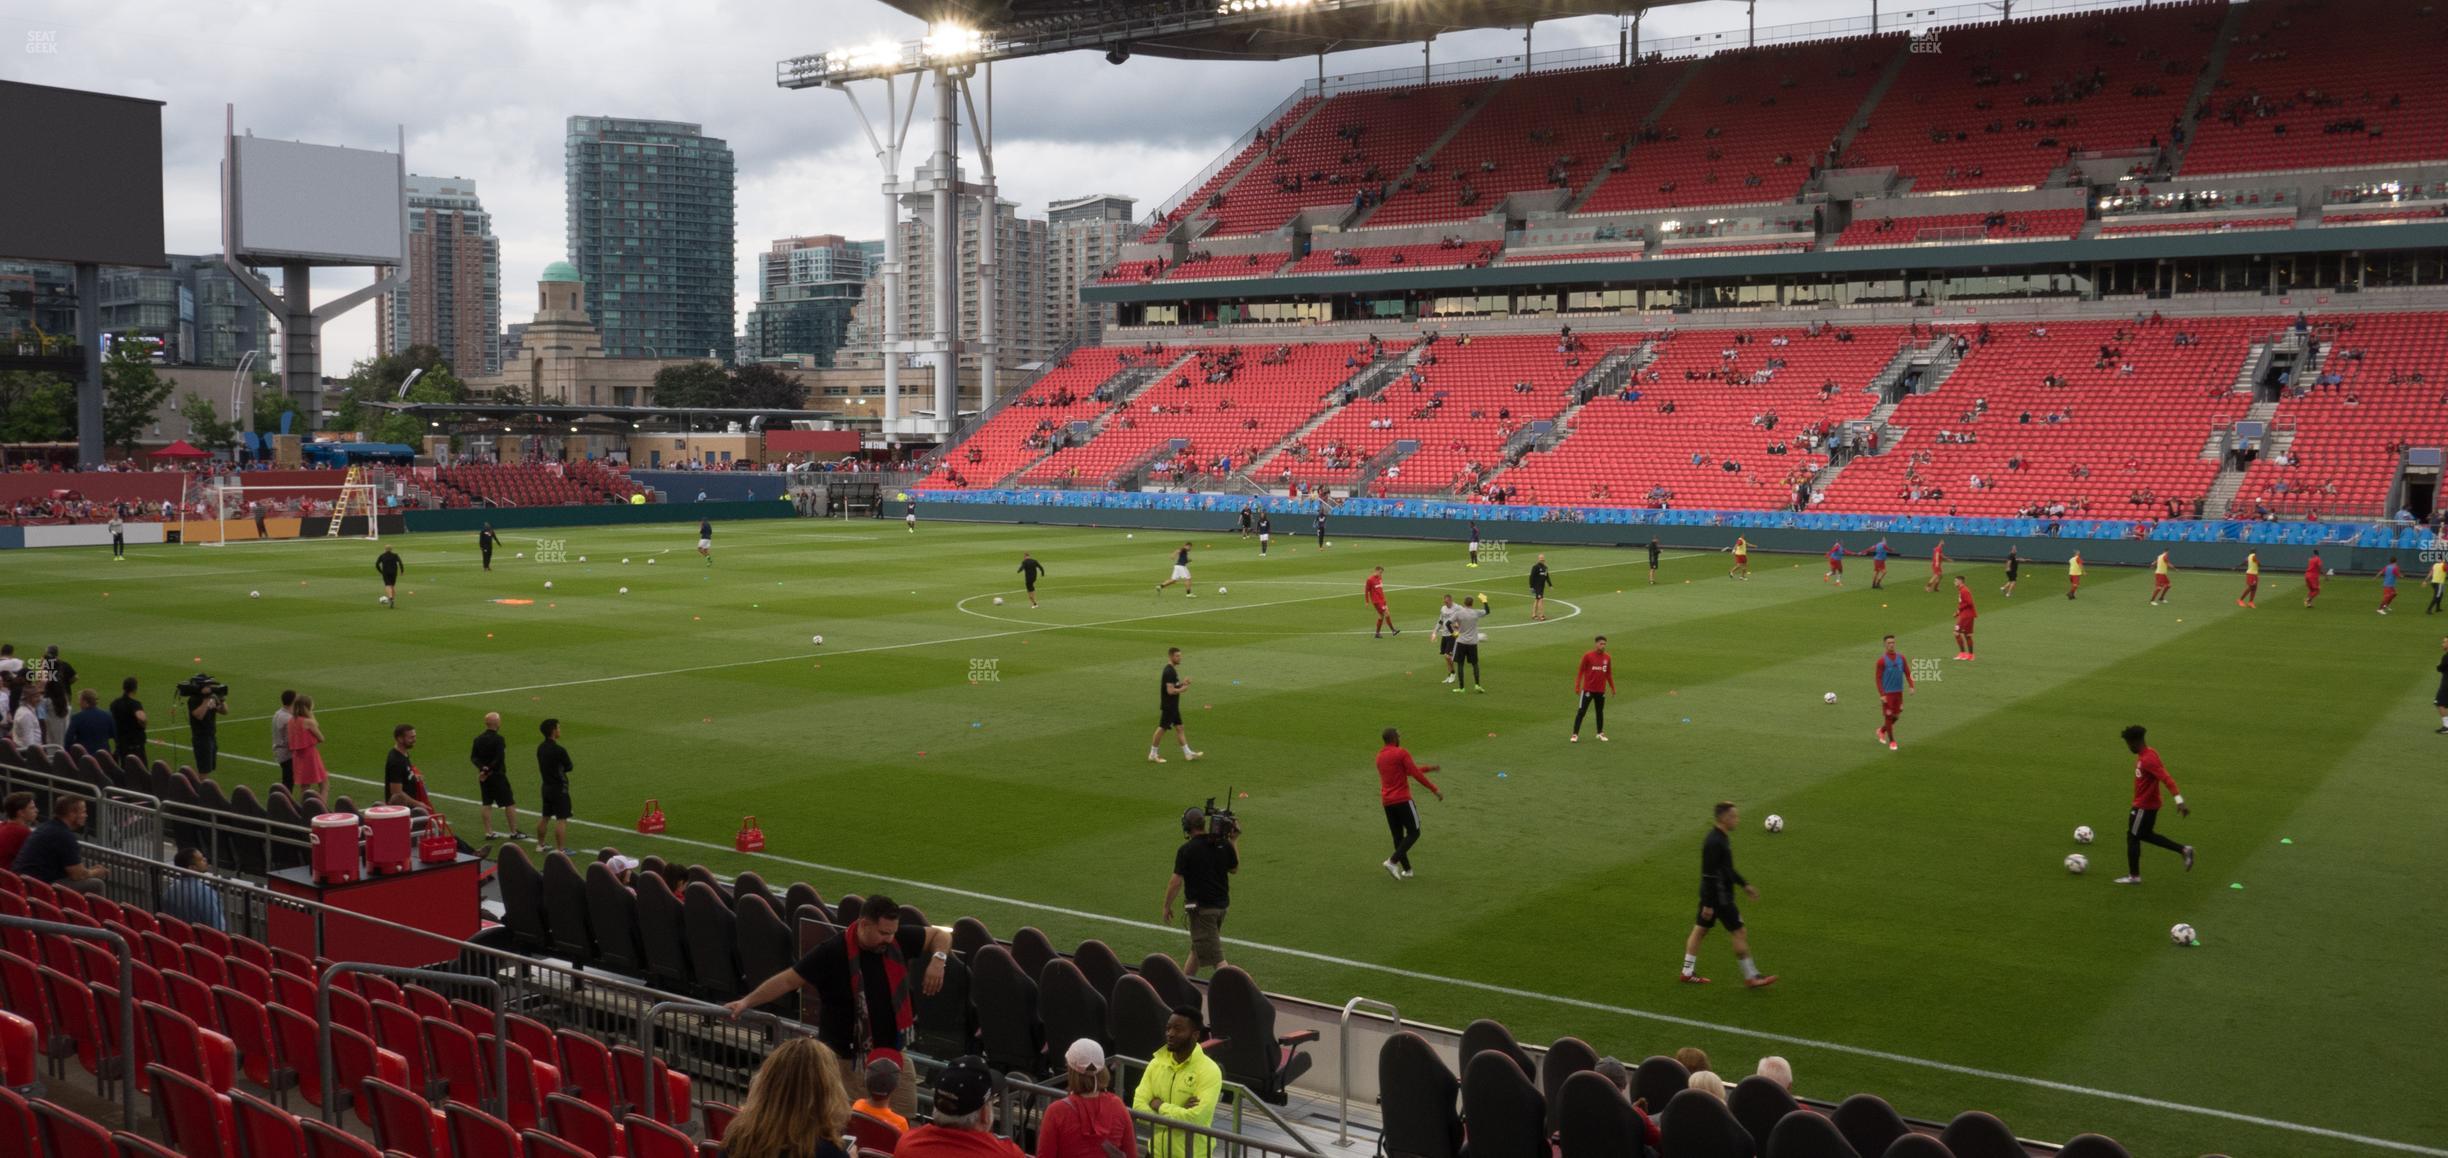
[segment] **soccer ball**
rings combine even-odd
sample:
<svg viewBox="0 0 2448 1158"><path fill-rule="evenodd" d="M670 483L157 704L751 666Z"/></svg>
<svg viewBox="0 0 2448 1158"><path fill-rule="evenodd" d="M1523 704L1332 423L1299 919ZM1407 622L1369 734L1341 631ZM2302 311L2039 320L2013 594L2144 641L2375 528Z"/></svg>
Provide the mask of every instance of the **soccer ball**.
<svg viewBox="0 0 2448 1158"><path fill-rule="evenodd" d="M629 594L629 588L623 586L618 589L618 593L624 595Z"/></svg>
<svg viewBox="0 0 2448 1158"><path fill-rule="evenodd" d="M261 597L259 589L255 591L249 591L249 599L258 599Z"/></svg>
<svg viewBox="0 0 2448 1158"><path fill-rule="evenodd" d="M553 589L554 585L552 581L546 581L544 584L544 589L549 590Z"/></svg>
<svg viewBox="0 0 2448 1158"><path fill-rule="evenodd" d="M1228 588L1220 586L1217 589L1217 594L1221 595L1228 594Z"/></svg>
<svg viewBox="0 0 2448 1158"><path fill-rule="evenodd" d="M524 559L524 551L516 553L515 558Z"/></svg>
<svg viewBox="0 0 2448 1158"><path fill-rule="evenodd" d="M824 637L820 634L812 635L812 643L816 645L822 645L824 642Z"/></svg>
<svg viewBox="0 0 2448 1158"><path fill-rule="evenodd" d="M2087 870L2088 862L2087 857L2079 852L2067 856L2064 862L2066 870L2073 875L2081 875Z"/></svg>
<svg viewBox="0 0 2448 1158"><path fill-rule="evenodd" d="M1764 825L1765 830L1770 833L1780 833L1784 827L1784 822L1781 816L1776 814L1771 814L1765 818Z"/></svg>
<svg viewBox="0 0 2448 1158"><path fill-rule="evenodd" d="M1001 606L1004 602L1004 598L997 596L992 598L992 604L996 606Z"/></svg>
<svg viewBox="0 0 2448 1158"><path fill-rule="evenodd" d="M655 565L656 559L650 558L646 561L646 565Z"/></svg>
<svg viewBox="0 0 2448 1158"><path fill-rule="evenodd" d="M2196 931L2190 924L2178 923L2171 928L2170 935L2174 944L2181 946L2190 946L2198 943Z"/></svg>
<svg viewBox="0 0 2448 1158"><path fill-rule="evenodd" d="M2092 843L2094 839L2094 831L2087 825L2077 827L2072 835L2077 843L2086 844Z"/></svg>
<svg viewBox="0 0 2448 1158"><path fill-rule="evenodd" d="M1834 704L1838 702L1838 694L1832 691L1828 691L1823 697L1825 703Z"/></svg>
<svg viewBox="0 0 2448 1158"><path fill-rule="evenodd" d="M622 559L621 562L625 563L630 561L626 559Z"/></svg>
<svg viewBox="0 0 2448 1158"><path fill-rule="evenodd" d="M581 555L578 559L579 562L583 563L587 562L587 556Z"/></svg>
<svg viewBox="0 0 2448 1158"><path fill-rule="evenodd" d="M1126 533L1126 539L1135 539L1135 533Z"/></svg>
<svg viewBox="0 0 2448 1158"><path fill-rule="evenodd" d="M1333 545L1331 540L1325 542L1324 546L1329 548Z"/></svg>

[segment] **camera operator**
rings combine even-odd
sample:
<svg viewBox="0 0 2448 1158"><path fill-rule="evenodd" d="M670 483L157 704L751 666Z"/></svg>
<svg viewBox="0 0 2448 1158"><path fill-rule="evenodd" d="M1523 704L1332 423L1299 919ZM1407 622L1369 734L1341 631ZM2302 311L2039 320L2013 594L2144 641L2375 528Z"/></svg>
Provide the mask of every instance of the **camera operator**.
<svg viewBox="0 0 2448 1158"><path fill-rule="evenodd" d="M217 717L228 712L226 698L228 687L200 673L176 689L186 697L194 768L201 775L211 776L217 768Z"/></svg>
<svg viewBox="0 0 2448 1158"><path fill-rule="evenodd" d="M1229 905L1229 877L1237 872L1239 826L1228 810L1211 817L1206 810L1195 807L1186 810L1181 821L1186 840L1178 849L1163 903L1163 921L1172 923L1175 896L1183 896L1191 940L1191 953L1181 966L1186 974L1195 977L1201 970L1226 964L1220 933Z"/></svg>

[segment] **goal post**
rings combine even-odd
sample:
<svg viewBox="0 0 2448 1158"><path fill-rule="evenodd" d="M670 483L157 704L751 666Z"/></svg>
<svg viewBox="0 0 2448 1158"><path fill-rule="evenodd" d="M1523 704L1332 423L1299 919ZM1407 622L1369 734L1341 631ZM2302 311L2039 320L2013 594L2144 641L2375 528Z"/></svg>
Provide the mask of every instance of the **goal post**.
<svg viewBox="0 0 2448 1158"><path fill-rule="evenodd" d="M189 486L189 499L181 504L181 542L190 545L216 547L250 543L292 541L307 537L379 540L380 499L377 484L351 481L336 484L253 486L225 477L214 477Z"/></svg>

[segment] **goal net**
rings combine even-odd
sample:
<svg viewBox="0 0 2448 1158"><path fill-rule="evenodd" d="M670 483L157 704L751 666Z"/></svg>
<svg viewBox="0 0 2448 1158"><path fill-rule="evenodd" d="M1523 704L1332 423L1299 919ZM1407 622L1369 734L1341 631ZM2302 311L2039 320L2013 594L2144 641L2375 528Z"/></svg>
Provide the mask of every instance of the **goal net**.
<svg viewBox="0 0 2448 1158"><path fill-rule="evenodd" d="M377 484L355 481L338 484L251 486L241 481L244 476L209 479L190 487L187 500L182 503L181 542L190 545L217 547L238 544L336 538L378 540L380 501Z"/></svg>

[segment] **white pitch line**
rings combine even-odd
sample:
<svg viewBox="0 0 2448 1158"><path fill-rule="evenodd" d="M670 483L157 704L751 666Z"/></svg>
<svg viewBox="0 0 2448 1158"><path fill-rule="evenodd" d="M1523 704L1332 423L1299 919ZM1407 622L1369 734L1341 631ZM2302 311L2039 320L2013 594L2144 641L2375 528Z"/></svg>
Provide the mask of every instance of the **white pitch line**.
<svg viewBox="0 0 2448 1158"><path fill-rule="evenodd" d="M1246 949L1399 978L1789 1046L1830 1052L1980 1079L2129 1104L2165 1112L2182 1113L2437 1158L2448 1158L2446 1149L2230 1111L1918 1057L1880 1049L1783 1034L1465 978L1452 977L1285 946L1236 939L1231 943ZM768 854L754 854L763 861L1006 906L1169 935L1180 935L1180 928L891 875ZM666 834L651 834L653 840L735 856L741 855L731 846ZM626 826L573 818L567 823L633 836L643 835ZM270 766L276 762L265 758L223 753L223 758ZM473 799L428 791L429 797L466 805L479 803ZM332 779L375 785L382 781L333 773ZM154 740L163 747L186 749L186 745Z"/></svg>

